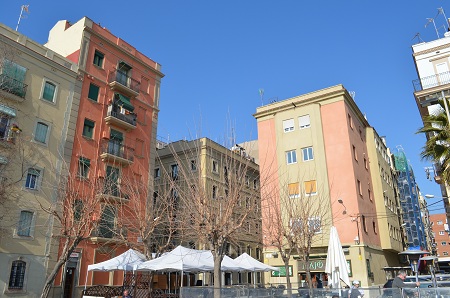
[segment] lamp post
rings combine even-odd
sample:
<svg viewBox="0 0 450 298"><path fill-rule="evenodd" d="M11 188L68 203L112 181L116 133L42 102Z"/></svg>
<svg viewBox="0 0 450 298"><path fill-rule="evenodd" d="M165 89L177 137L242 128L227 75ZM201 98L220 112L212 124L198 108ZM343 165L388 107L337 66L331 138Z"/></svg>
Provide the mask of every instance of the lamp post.
<svg viewBox="0 0 450 298"><path fill-rule="evenodd" d="M418 270L419 260L421 256L421 255L428 254L429 254L429 252L420 250L405 250L407 251L400 252L399 255L404 255L408 257L408 260L412 269L414 273L416 278L416 282L418 282Z"/></svg>

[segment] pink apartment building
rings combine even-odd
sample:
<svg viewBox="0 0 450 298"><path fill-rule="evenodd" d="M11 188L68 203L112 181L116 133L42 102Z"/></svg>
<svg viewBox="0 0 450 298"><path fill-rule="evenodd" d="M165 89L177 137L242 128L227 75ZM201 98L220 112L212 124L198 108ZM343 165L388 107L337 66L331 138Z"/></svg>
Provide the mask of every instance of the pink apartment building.
<svg viewBox="0 0 450 298"><path fill-rule="evenodd" d="M351 279L361 280L363 287L384 283L385 275L382 268L386 266L398 266L398 252L402 250L400 244L396 250L391 245L383 247L378 226L380 216L377 217L376 200L384 200L382 194L386 192L381 189L374 189L373 177L371 177L371 168L379 164L377 160L370 160L368 150L375 146L374 139L366 137L366 131L370 125L347 90L342 85L338 85L266 105L259 108L254 116L257 120L258 128L259 162L262 181L271 182L261 186L263 194L263 187L271 189L283 189L289 187L289 194L293 192L292 185L299 189L293 191L307 196L312 200L320 200L325 207L329 208L327 226L323 226L312 251L314 266L313 273L325 280L324 270L329 236L330 225L336 226L345 252ZM269 243L265 243L265 262L275 266L282 266L281 258L276 258L275 250ZM293 278L290 280L301 285L304 276L304 272L296 259L292 257ZM279 277L275 278L266 275L266 283L284 282ZM269 225L267 217L263 216L263 228ZM274 204L272 208L283 208L278 204ZM267 175L273 178L266 179Z"/></svg>
<svg viewBox="0 0 450 298"><path fill-rule="evenodd" d="M162 75L160 65L144 55L122 39L114 35L108 30L85 17L73 24L64 20L57 23L50 31L47 47L77 63L80 69L79 78L83 82L78 117L73 119L76 123L76 127L70 171L79 188L88 187L86 181L98 181L106 187L97 194L104 197L105 201L121 203L127 200L127 195L123 190L124 183L135 181L148 186L148 193L153 194L153 178L150 174L154 166L156 147L156 134L159 106L159 92ZM121 208L110 204L105 208L99 208L99 229L73 253L63 272L56 280L55 291L64 291L64 297L78 297L85 284L89 285L96 284L122 285L123 272L96 272L87 274L87 265L110 259L128 249L122 239L116 239L117 219ZM138 237L129 231L126 241L139 243ZM146 202L146 194L142 194L142 202Z"/></svg>

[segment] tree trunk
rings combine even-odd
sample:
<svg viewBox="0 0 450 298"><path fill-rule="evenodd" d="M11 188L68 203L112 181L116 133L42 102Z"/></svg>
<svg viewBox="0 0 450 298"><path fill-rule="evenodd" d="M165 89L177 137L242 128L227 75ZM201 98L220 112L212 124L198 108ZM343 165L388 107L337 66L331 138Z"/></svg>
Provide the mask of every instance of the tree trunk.
<svg viewBox="0 0 450 298"><path fill-rule="evenodd" d="M222 275L221 268L221 264L223 257L223 256L217 253L215 253L214 256L214 298L220 298L220 291L222 279L221 280Z"/></svg>
<svg viewBox="0 0 450 298"><path fill-rule="evenodd" d="M79 238L75 239L73 243L69 245L70 239L66 237L66 240L64 244L64 247L59 258L51 272L48 276L46 280L40 297L43 298L47 298L55 278L58 273L67 261L68 258L78 244L81 242L82 238L78 239Z"/></svg>
<svg viewBox="0 0 450 298"><path fill-rule="evenodd" d="M283 261L285 266L286 276L286 282L287 292L288 298L291 298L292 296L292 287L289 272L289 258L285 257L283 257Z"/></svg>

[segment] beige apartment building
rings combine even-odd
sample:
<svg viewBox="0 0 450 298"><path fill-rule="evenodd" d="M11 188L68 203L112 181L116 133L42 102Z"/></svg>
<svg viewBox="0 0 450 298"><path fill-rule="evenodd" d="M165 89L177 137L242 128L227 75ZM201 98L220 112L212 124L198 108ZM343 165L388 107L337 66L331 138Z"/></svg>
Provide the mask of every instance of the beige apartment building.
<svg viewBox="0 0 450 298"><path fill-rule="evenodd" d="M300 286L305 282L305 266L309 266L315 276L325 282L328 278L324 272L329 238L329 230L332 224L336 227L346 256L350 278L360 280L362 287L384 284L385 278L384 267L398 265L397 253L403 250L401 243L400 228L395 208L396 193L387 149L367 120L347 90L341 84L259 107L254 115L257 121L260 172L262 181L268 176L275 177L262 186L262 194L266 189L279 189L280 197L287 187L292 201L301 196L309 198L329 210L324 218L318 219L323 225L313 244L310 264L303 264L295 254L290 260L292 284ZM281 258L277 256L276 248L267 241L264 245L264 262L274 266L284 266ZM285 277L272 276L267 272L265 282L274 284L287 282ZM271 219L263 214L263 236L265 236ZM271 206L283 210L280 202ZM295 219L284 218L287 225ZM390 240L389 233L398 235ZM388 219L387 214L394 215ZM291 196L295 192L299 196Z"/></svg>
<svg viewBox="0 0 450 298"><path fill-rule="evenodd" d="M57 257L58 249L58 241L54 236L57 232L51 217L41 209L54 205L61 176L69 167L78 105L80 98L80 83L77 79L79 70L75 64L23 35L5 26L0 24L0 173L1 177L0 232L0 263L2 267L0 274L0 297L39 297L42 290L46 276Z"/></svg>
<svg viewBox="0 0 450 298"><path fill-rule="evenodd" d="M248 214L244 225L227 245L225 251L228 256L234 258L245 252L254 258L263 261L262 254L261 205L259 178L259 166L255 163L255 159L240 145L236 145L229 149L207 138L202 138L190 141L179 141L167 144L160 143L154 175L155 181L155 191L161 191L156 197L163 197L162 189L170 183L168 179L181 186L181 189L199 188L199 184L203 185L206 195L213 203L205 205L214 206L214 202L220 204L226 204L228 196L238 196L239 204L232 207L234 215L238 218L242 210L251 210ZM223 281L224 285L248 283L262 283L262 273L225 273ZM204 249L211 249L197 239L180 237L174 240L174 246L179 244ZM188 199L181 200L180 210L183 204L188 204ZM203 283L210 284L208 276ZM221 209L225 210L226 206L222 205ZM179 192L186 194L185 190ZM176 198L177 194L171 193Z"/></svg>

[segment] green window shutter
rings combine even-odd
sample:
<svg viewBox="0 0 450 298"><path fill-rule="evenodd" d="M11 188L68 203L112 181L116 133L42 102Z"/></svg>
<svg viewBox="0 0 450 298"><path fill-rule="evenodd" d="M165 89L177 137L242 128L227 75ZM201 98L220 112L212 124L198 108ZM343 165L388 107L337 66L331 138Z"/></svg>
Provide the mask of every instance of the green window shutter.
<svg viewBox="0 0 450 298"><path fill-rule="evenodd" d="M92 121L88 119L85 119L84 122L83 130L82 135L86 137L91 138L93 137L93 131L95 126L95 122Z"/></svg>
<svg viewBox="0 0 450 298"><path fill-rule="evenodd" d="M130 98L127 97L121 94L117 93L116 94L117 97L118 95L119 99L118 105L123 107L125 109L132 112L133 110L134 112L134 107L131 103Z"/></svg>
<svg viewBox="0 0 450 298"><path fill-rule="evenodd" d="M47 100L48 101L54 101L54 95L56 90L56 86L52 83L46 81L45 84L43 94L43 99Z"/></svg>
<svg viewBox="0 0 450 298"><path fill-rule="evenodd" d="M88 98L95 101L98 101L99 90L99 86L97 86L91 83L89 87L89 89Z"/></svg>
<svg viewBox="0 0 450 298"><path fill-rule="evenodd" d="M119 141L123 141L123 133L115 130L111 129L110 136L111 139Z"/></svg>
<svg viewBox="0 0 450 298"><path fill-rule="evenodd" d="M87 166L89 167L90 165L90 159L82 157L79 158L80 163L82 163Z"/></svg>

